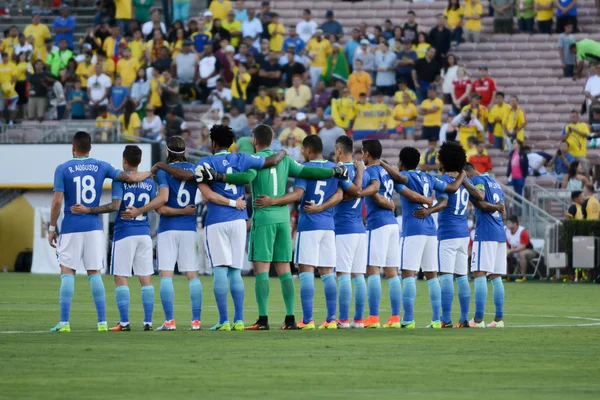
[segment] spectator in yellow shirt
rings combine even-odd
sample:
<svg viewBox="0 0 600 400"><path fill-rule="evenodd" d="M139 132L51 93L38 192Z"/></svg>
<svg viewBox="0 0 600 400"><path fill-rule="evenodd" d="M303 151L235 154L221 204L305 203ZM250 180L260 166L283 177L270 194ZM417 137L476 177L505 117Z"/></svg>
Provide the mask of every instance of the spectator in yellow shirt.
<svg viewBox="0 0 600 400"><path fill-rule="evenodd" d="M479 0L465 0L464 7L464 31L465 41L468 42L479 43L482 25L481 24L481 17L483 13L483 8Z"/></svg>
<svg viewBox="0 0 600 400"><path fill-rule="evenodd" d="M251 80L251 75L247 72L246 65L241 63L233 69L233 79L231 84L232 102L232 106L238 109L241 113L245 113L246 102L247 98L247 88Z"/></svg>
<svg viewBox="0 0 600 400"><path fill-rule="evenodd" d="M538 27L539 33L551 35L552 31L553 20L552 20L554 12L553 10L554 6L554 0L535 0L536 19Z"/></svg>
<svg viewBox="0 0 600 400"><path fill-rule="evenodd" d="M448 5L444 11L444 15L446 18L448 27L452 33L451 40L454 44L458 44L461 42L463 30L462 26L463 22L463 18L464 12L459 0L449 0Z"/></svg>
<svg viewBox="0 0 600 400"><path fill-rule="evenodd" d="M158 115L164 114L162 108L163 103L161 98L162 88L161 90L162 85L161 84L165 81L159 70L153 67L152 72L152 78L150 82L150 97L149 104L153 106L156 110Z"/></svg>
<svg viewBox="0 0 600 400"><path fill-rule="evenodd" d="M584 212L586 220L598 220L600 215L600 203L596 197L594 196L595 192L595 188L592 184L584 185L583 194L584 200L582 206L582 211Z"/></svg>
<svg viewBox="0 0 600 400"><path fill-rule="evenodd" d="M122 85L130 89L132 84L136 79L137 71L140 67L138 61L131 56L131 50L126 47L123 53L123 57L118 62L116 68L116 73L121 76L122 80Z"/></svg>
<svg viewBox="0 0 600 400"><path fill-rule="evenodd" d="M178 28L176 32L176 37L174 42L173 40L170 44L171 58L175 59L176 56L182 52L182 50L183 44L186 39L185 36L185 32L182 28Z"/></svg>
<svg viewBox="0 0 600 400"><path fill-rule="evenodd" d="M471 109L471 115L479 120L483 128L482 132L477 131L477 138L479 142L484 142L484 133L487 129L488 121L488 111L486 107L480 104L481 100L481 95L478 93L472 93L469 97L469 104L465 106L461 109L461 113Z"/></svg>
<svg viewBox="0 0 600 400"><path fill-rule="evenodd" d="M351 121L353 120L354 110L353 110L355 101L350 95L349 87L344 87L341 92L341 98L336 99L332 99L331 104L331 114L334 119L335 124L343 128L344 129L348 129Z"/></svg>
<svg viewBox="0 0 600 400"><path fill-rule="evenodd" d="M398 92L397 90L394 96L394 101L398 104L403 103L403 99L405 93L408 95L412 103L416 104L417 100L416 94L413 90L409 89L406 80L402 79L399 79L397 83L398 87Z"/></svg>
<svg viewBox="0 0 600 400"><path fill-rule="evenodd" d="M287 106L285 98L285 93L284 89L279 88L276 92L276 96L274 100L272 101L272 105L275 109L276 114L280 115L284 113L286 109Z"/></svg>
<svg viewBox="0 0 600 400"><path fill-rule="evenodd" d="M417 118L417 110L409 95L405 93L402 97L402 103L397 104L394 109L393 114L394 118L397 122L397 132L403 132L404 138L414 138L415 128L415 122Z"/></svg>
<svg viewBox="0 0 600 400"><path fill-rule="evenodd" d="M133 18L132 9L132 0L114 0L115 6L115 18L120 30L125 36L129 36L129 21Z"/></svg>
<svg viewBox="0 0 600 400"><path fill-rule="evenodd" d="M116 125L115 123L119 121L116 116L112 114L108 113L108 108L105 104L98 107L98 115L96 119L95 127L100 129L103 138L107 136L107 132L110 131L115 130Z"/></svg>
<svg viewBox="0 0 600 400"><path fill-rule="evenodd" d="M134 59L141 63L144 61L144 52L146 44L143 39L141 29L136 29L133 33L133 40L128 43L128 47L130 48L132 56Z"/></svg>
<svg viewBox="0 0 600 400"><path fill-rule="evenodd" d="M422 102L419 110L419 114L423 115L423 122L422 133L420 139L424 140L428 140L432 139L439 140L439 134L442 123L443 102L439 97L438 99L436 89L433 85L428 88L428 98Z"/></svg>
<svg viewBox="0 0 600 400"><path fill-rule="evenodd" d="M16 81L16 76L12 76L14 77L9 81L4 81L0 86L4 99L4 109L8 115L9 126L13 126L14 122L17 112L17 108L19 96L15 89Z"/></svg>
<svg viewBox="0 0 600 400"><path fill-rule="evenodd" d="M111 82L114 81L115 69L115 64L112 58L108 58L106 54L103 50L98 50L97 55L97 62L102 68L103 73L108 76L111 80Z"/></svg>
<svg viewBox="0 0 600 400"><path fill-rule="evenodd" d="M287 138L292 135L296 139L295 144L297 148L301 148L303 139L307 136L306 132L302 129L298 127L298 121L293 117L289 117L287 123L287 128L282 131L278 138L279 142L283 144L287 142Z"/></svg>
<svg viewBox="0 0 600 400"><path fill-rule="evenodd" d="M240 21L235 20L235 12L231 9L227 14L227 18L222 21L222 27L227 30L228 30L231 36L231 45L237 49L240 43L242 35L242 26Z"/></svg>
<svg viewBox="0 0 600 400"><path fill-rule="evenodd" d="M494 148L502 150L504 149L504 140L503 123L504 119L510 110L510 105L504 101L504 93L499 91L495 93L494 106L490 110L488 114L488 121L490 129L493 134L493 144Z"/></svg>
<svg viewBox="0 0 600 400"><path fill-rule="evenodd" d="M256 110L265 113L267 112L267 107L271 105L271 99L267 94L266 87L264 86L260 86L259 88L258 95L254 100L253 104L255 109Z"/></svg>
<svg viewBox="0 0 600 400"><path fill-rule="evenodd" d="M279 23L279 16L277 13L273 13L271 22L268 27L268 29L270 36L270 43L269 50L275 52L281 52L282 50L283 43L286 32L285 28L283 24Z"/></svg>
<svg viewBox="0 0 600 400"><path fill-rule="evenodd" d="M225 20L229 11L232 10L231 2L228 0L213 0L209 7L209 11L212 12L213 19L218 19Z"/></svg>
<svg viewBox="0 0 600 400"><path fill-rule="evenodd" d="M364 93L360 93L358 97L358 100L355 101L352 110L352 114L351 118L353 121L361 110L370 109L374 106L370 103L367 100L367 95Z"/></svg>
<svg viewBox="0 0 600 400"><path fill-rule="evenodd" d="M288 88L285 92L285 102L287 106L292 107L296 107L299 111L305 109L310 100L312 95L311 90L308 86L302 84L302 79L300 75L294 75L292 82L292 87Z"/></svg>
<svg viewBox="0 0 600 400"><path fill-rule="evenodd" d="M34 40L33 46L35 50L43 47L46 39L51 38L51 34L49 28L44 24L39 23L41 19L40 12L36 10L32 12L32 23L26 26L23 33L26 37L33 36Z"/></svg>
<svg viewBox="0 0 600 400"><path fill-rule="evenodd" d="M17 70L16 65L9 57L6 52L2 52L1 55L2 60L2 64L0 64L0 84L7 82L11 82L16 81Z"/></svg>
<svg viewBox="0 0 600 400"><path fill-rule="evenodd" d="M524 129L527 123L524 112L522 110L519 106L517 96L512 96L510 102L510 108L503 121L503 127L505 142L507 150L512 150L512 142L515 138L523 143L525 136Z"/></svg>
<svg viewBox="0 0 600 400"><path fill-rule="evenodd" d="M313 37L308 42L306 45L306 49L310 62L309 73L311 81L312 90L315 90L317 83L319 80L323 70L327 65L327 58L332 52L331 42L327 39L323 38L323 32L321 29L317 29Z"/></svg>
<svg viewBox="0 0 600 400"><path fill-rule="evenodd" d="M0 47L0 51L8 54L9 59L13 60L13 56L14 48L19 45L18 36L18 28L15 26L11 26L8 33L7 37L1 42Z"/></svg>
<svg viewBox="0 0 600 400"><path fill-rule="evenodd" d="M126 43L124 37L121 36L121 30L119 26L115 26L111 28L111 36L107 37L104 42L102 48L106 54L109 59L113 59L115 55L119 55L119 47L122 43Z"/></svg>
<svg viewBox="0 0 600 400"><path fill-rule="evenodd" d="M565 128L562 135L567 135L565 139L569 146L569 152L576 160L581 162L585 170L587 170L588 165L586 157L587 155L587 140L590 135L590 130L588 125L584 122L580 122L579 117L579 113L575 110L571 110L570 117L570 123Z"/></svg>
<svg viewBox="0 0 600 400"><path fill-rule="evenodd" d="M362 60L355 60L355 69L353 73L349 75L348 81L348 85L350 93L353 98L357 99L362 92L368 96L370 94L372 82L371 75L367 72L363 70L363 64Z"/></svg>
<svg viewBox="0 0 600 400"><path fill-rule="evenodd" d="M83 91L87 89L87 79L95 74L95 65L91 61L91 56L86 53L85 60L77 65L76 74L80 78Z"/></svg>
<svg viewBox="0 0 600 400"><path fill-rule="evenodd" d="M119 116L118 120L121 126L121 133L125 135L139 137L140 133L141 122L139 117L135 110L135 103L131 100L127 100L125 104L123 114ZM124 140L133 142L136 139L132 138L127 138Z"/></svg>

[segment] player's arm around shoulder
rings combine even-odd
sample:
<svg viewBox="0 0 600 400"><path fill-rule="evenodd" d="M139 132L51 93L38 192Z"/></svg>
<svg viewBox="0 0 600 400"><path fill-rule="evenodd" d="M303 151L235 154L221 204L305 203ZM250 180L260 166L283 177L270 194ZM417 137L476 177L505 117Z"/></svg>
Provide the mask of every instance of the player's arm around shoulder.
<svg viewBox="0 0 600 400"><path fill-rule="evenodd" d="M476 201L483 201L485 197L485 189L486 188L481 185L477 185L482 187L476 187L470 179L466 178L465 178L463 182L463 185L469 194L472 199Z"/></svg>
<svg viewBox="0 0 600 400"><path fill-rule="evenodd" d="M265 160L263 165L261 169L268 168L276 165L280 163L288 153L284 150L280 150L279 152L264 159Z"/></svg>
<svg viewBox="0 0 600 400"><path fill-rule="evenodd" d="M396 191L410 202L414 203L428 205L426 206L431 207L433 203L433 197L426 197L414 191L403 185L396 185Z"/></svg>
<svg viewBox="0 0 600 400"><path fill-rule="evenodd" d="M440 196L437 203L432 207L424 208L426 207L421 207L413 212L413 216L418 218L423 219L432 214L440 212L446 208L448 204L448 196Z"/></svg>
<svg viewBox="0 0 600 400"><path fill-rule="evenodd" d="M305 187L295 186L292 191L288 193L283 196L276 198L271 198L266 195L261 195L257 196L254 200L254 206L257 208L263 208L271 206L282 206L294 203L300 201L305 191Z"/></svg>
<svg viewBox="0 0 600 400"><path fill-rule="evenodd" d="M378 194L381 184L381 183L378 177L374 176L370 173L371 169L366 169L364 173L367 179L366 179L369 183L365 188L361 190L358 197L362 198L367 197L371 197L375 200L374 195Z"/></svg>
<svg viewBox="0 0 600 400"><path fill-rule="evenodd" d="M132 206L127 206L126 210L120 213L121 218L126 220L133 219L140 215L159 208L165 204L168 200L169 194L169 187L160 187L158 193L149 203L142 207L136 208Z"/></svg>
<svg viewBox="0 0 600 400"><path fill-rule="evenodd" d="M386 171L394 181L403 184L407 184L408 182L408 177L400 172L399 170L386 163L382 161L380 163L381 167L385 169Z"/></svg>
<svg viewBox="0 0 600 400"><path fill-rule="evenodd" d="M308 214L312 214L319 213L334 207L342 201L343 197L343 192L341 188L338 188L334 194L326 201L322 205L317 205L313 202L307 200L303 210Z"/></svg>
<svg viewBox="0 0 600 400"><path fill-rule="evenodd" d="M461 171L461 172L452 183L445 183L436 178L432 178L433 180L433 188L436 190L442 191L449 194L454 193L461 187L466 176L466 171ZM445 186L445 188L441 187Z"/></svg>
<svg viewBox="0 0 600 400"><path fill-rule="evenodd" d="M194 172L188 169L177 168L177 167L167 164L163 162L157 162L153 167L151 171L153 173L158 174L159 170L161 170L172 176L176 179L182 181L190 181L195 180Z"/></svg>
<svg viewBox="0 0 600 400"><path fill-rule="evenodd" d="M226 206L240 210L244 210L246 207L246 202L243 195L239 197L235 200L226 198L226 197L213 191L208 184L203 183L198 185L198 189L199 189L204 199L214 204Z"/></svg>

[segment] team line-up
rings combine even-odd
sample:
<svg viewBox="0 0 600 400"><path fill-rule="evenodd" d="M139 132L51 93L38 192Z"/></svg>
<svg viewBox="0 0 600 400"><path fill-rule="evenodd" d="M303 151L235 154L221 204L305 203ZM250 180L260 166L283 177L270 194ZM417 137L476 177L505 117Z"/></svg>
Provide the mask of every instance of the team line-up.
<svg viewBox="0 0 600 400"><path fill-rule="evenodd" d="M76 268L83 266L87 272L98 317L98 331L108 331L104 285L101 276L105 239L99 214L116 212L110 267L116 282L116 301L121 321L110 331L128 331L130 295L128 280L133 271L139 279L144 313L143 330L151 330L154 301L152 243L147 213L155 209L160 216L156 248L160 282L160 298L166 321L155 330L175 330L173 277L175 266L188 277L192 317L191 330L201 329L202 291L196 259L196 213L194 199L197 188L209 205L205 221L206 247L214 278L214 293L220 320L210 330L268 330L269 270L273 263L279 278L287 315L280 329L314 330L313 308L315 271L317 267L324 289L327 314L319 329L380 328L379 308L382 290L381 267L388 281L391 314L383 328L415 328L416 273L422 268L427 280L432 313L430 328L503 327L504 289L501 276L506 274L506 238L503 224L504 196L500 185L486 174L480 174L467 162L463 147L457 142L443 142L438 155L443 174L438 179L416 169L420 159L419 150L407 146L399 152L399 170L380 160L383 146L377 139L362 141L362 162L352 161L353 141L342 135L335 141L335 163L323 159L321 138L313 134L302 141L303 165L296 162L283 152L276 153L270 149L274 131L264 124L253 129L254 155L228 152L236 137L229 127L215 125L210 132L212 155L203 158L195 165L186 162L184 139L172 136L167 142L167 163L157 163L150 172L137 172L143 154L138 146L127 145L123 153L123 171L90 156L91 138L87 132L77 132L73 138L73 158L56 168L48 241L56 250L61 269L60 321L51 332L71 332L69 320ZM249 238L248 256L254 267L258 321L247 328L244 323L244 284L241 274L247 237L245 184L251 184L254 210ZM467 209L469 201L474 205L477 220L470 266L474 277L474 318L469 320L471 289L467 275L469 235ZM299 266L302 319L295 321L295 290L290 268L292 261ZM483 321L489 278L492 283L495 319L486 325ZM300 201L296 240L293 244L288 205ZM113 178L111 203L100 205L100 196L105 178ZM456 280L461 315L456 326L450 321ZM401 235L394 213L393 191L400 195L403 227ZM230 322L227 305L229 292L234 302L234 319ZM59 235L56 225L62 208L65 212ZM296 178L292 190L286 191L288 177ZM354 317L349 315L354 291ZM366 203L366 227L361 213ZM432 214L439 213L437 230ZM363 313L368 298L368 316ZM433 192L438 202L432 206Z"/></svg>

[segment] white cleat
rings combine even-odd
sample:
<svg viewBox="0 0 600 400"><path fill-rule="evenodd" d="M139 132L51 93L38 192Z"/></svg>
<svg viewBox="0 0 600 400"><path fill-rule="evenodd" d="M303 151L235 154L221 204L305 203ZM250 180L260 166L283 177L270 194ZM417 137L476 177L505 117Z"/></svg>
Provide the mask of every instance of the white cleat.
<svg viewBox="0 0 600 400"><path fill-rule="evenodd" d="M347 320L345 321L343 321L337 320L337 328L340 329L349 329L351 327Z"/></svg>
<svg viewBox="0 0 600 400"><path fill-rule="evenodd" d="M481 322L477 323L473 319L469 321L469 326L472 328L485 328L486 326L483 320Z"/></svg>
<svg viewBox="0 0 600 400"><path fill-rule="evenodd" d="M362 329L364 328L364 324L362 319L359 321L354 321L353 319L351 323L350 321L350 328L355 329Z"/></svg>
<svg viewBox="0 0 600 400"><path fill-rule="evenodd" d="M505 327L503 319L502 321L493 321L487 325L487 328L503 328Z"/></svg>

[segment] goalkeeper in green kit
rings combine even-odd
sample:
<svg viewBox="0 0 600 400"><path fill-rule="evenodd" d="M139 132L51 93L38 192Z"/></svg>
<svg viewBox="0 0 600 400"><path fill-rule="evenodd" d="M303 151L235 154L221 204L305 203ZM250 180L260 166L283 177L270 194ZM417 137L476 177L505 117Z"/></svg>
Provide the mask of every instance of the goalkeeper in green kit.
<svg viewBox="0 0 600 400"><path fill-rule="evenodd" d="M296 329L294 312L295 298L295 290L290 268L293 247L289 213L287 197L294 194L286 194L287 181L290 176L314 180L336 177L347 178L347 169L344 165L333 168L317 168L302 166L287 155L280 163L275 166L258 171L253 169L243 172L217 176L216 180L224 180L228 183L241 185L251 183L253 199L255 206L252 221L249 246L249 260L254 262L255 284L255 292L258 305L259 317L256 323L245 329L250 330L269 330L268 320L269 276L270 265L273 261L280 280L286 311L285 323L280 328L284 330ZM256 155L266 157L276 153L269 148L273 139L273 130L268 125L259 125L253 129L253 137ZM362 174L354 180L361 183L351 185L346 192L350 195L357 196L362 184Z"/></svg>

